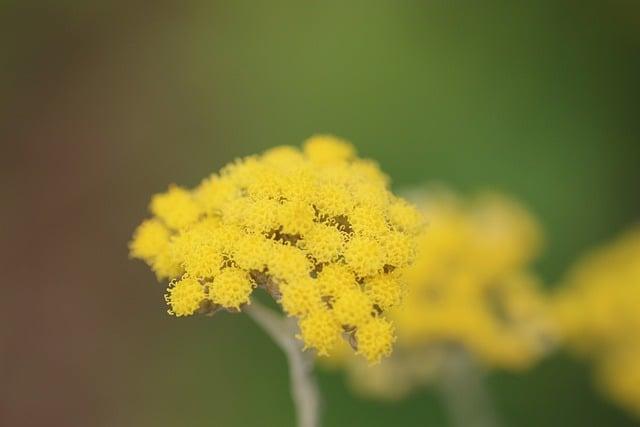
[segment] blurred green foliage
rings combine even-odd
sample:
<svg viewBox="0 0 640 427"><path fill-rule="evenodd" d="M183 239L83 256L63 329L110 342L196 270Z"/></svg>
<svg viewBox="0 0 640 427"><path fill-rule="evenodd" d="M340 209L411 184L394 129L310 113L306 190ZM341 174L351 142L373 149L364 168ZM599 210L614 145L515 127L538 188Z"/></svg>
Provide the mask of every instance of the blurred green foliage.
<svg viewBox="0 0 640 427"><path fill-rule="evenodd" d="M188 95L176 111L188 112L190 133L181 137L201 144L176 162L186 171L175 179L190 183L230 159L278 144L297 143L314 132L332 132L351 139L364 155L377 159L394 180L395 188L436 180L470 191L488 187L501 189L520 197L539 216L547 231L547 248L539 267L548 282L555 282L580 251L608 236L638 216L637 184L640 180L637 111L638 42L640 35L625 19L623 11L608 10L605 4L482 2L375 2L364 3L324 2L319 4L235 2L233 6L201 4L170 35L174 50L167 55L180 76L179 89ZM288 425L294 420L286 393L284 358L246 320L213 319L178 326L200 340L210 335L210 348L193 345L184 355L184 364L198 373L187 387L190 405L156 418L149 424L173 425L181 420L165 418L180 414L198 425L206 425L216 408L225 415L223 425ZM566 357L554 357L526 375L493 374L489 384L506 425L632 425L632 421L600 398L592 388L586 367L577 366ZM321 381L327 404L326 425L446 425L446 416L435 392L428 390L400 403L364 402L350 395L339 374L322 374ZM234 345L220 347L218 329L234 327ZM224 156L211 162L210 134L224 145ZM211 358L215 357L219 366L212 368ZM232 388L235 400L224 390Z"/></svg>

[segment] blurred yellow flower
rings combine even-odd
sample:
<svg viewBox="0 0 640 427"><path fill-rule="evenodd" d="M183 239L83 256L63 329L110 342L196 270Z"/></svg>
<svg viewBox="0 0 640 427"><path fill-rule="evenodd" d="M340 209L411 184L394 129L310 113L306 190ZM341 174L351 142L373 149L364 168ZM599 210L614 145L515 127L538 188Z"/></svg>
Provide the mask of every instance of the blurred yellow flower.
<svg viewBox="0 0 640 427"><path fill-rule="evenodd" d="M614 241L588 255L574 266L566 279L565 285L558 291L555 299L554 310L563 339L577 353L594 361L597 379L608 394L621 404L640 415L640 226L636 226Z"/></svg>
<svg viewBox="0 0 640 427"><path fill-rule="evenodd" d="M150 207L153 218L145 221L138 227L130 244L131 256L144 260L155 272L159 279L171 279L166 298L171 314L181 316L223 308L236 312L249 303L253 290L259 286L270 293L288 315L299 317L300 336L306 347L315 348L322 355L330 354L343 337L372 364L389 354L395 337L391 323L384 318L385 312L398 304L404 291L399 275L412 261L423 221L417 209L388 191L388 179L373 161L358 159L352 145L332 136L322 135L307 140L302 151L292 147L277 147L262 154L235 161L191 190L172 185L167 192L153 196Z"/></svg>
<svg viewBox="0 0 640 427"><path fill-rule="evenodd" d="M441 189L415 191L412 197L427 219L429 227L419 240L416 261L401 275L389 274L369 279L364 286L365 291L378 307L397 306L399 287L393 285L394 280L407 282L404 301L401 307L392 309L389 316L397 328L398 346L393 356L372 370L364 370L346 352L342 353L357 389L366 393L387 397L399 397L418 385L431 380L450 351L465 351L486 367L498 367L508 369L524 369L547 351L553 331L545 297L541 291L539 282L527 269L527 265L539 251L542 239L539 226L527 211L516 202L498 194L483 194L467 200Z"/></svg>

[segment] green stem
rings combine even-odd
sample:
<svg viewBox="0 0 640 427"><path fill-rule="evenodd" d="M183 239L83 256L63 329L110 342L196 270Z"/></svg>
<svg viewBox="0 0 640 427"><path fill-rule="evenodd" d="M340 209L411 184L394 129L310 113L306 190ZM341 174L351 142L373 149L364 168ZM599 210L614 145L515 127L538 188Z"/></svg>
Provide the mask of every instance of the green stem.
<svg viewBox="0 0 640 427"><path fill-rule="evenodd" d="M451 420L452 425L458 427L498 427L499 423L484 386L482 373L469 354L462 349L454 349L447 357L444 364L440 386Z"/></svg>
<svg viewBox="0 0 640 427"><path fill-rule="evenodd" d="M313 359L310 353L306 353L302 351L301 343L295 338L297 328L294 319L286 319L255 301L242 308L273 340L282 350L285 354L288 362L290 378L290 389L296 409L298 427L320 427L320 399L318 387L313 372Z"/></svg>

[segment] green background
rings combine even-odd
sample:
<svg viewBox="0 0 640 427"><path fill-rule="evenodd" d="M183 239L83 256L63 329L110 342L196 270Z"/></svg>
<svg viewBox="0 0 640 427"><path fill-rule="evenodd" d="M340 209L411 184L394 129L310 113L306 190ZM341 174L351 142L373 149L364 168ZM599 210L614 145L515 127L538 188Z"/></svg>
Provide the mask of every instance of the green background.
<svg viewBox="0 0 640 427"><path fill-rule="evenodd" d="M352 140L362 155L376 159L392 178L395 189L438 180L467 193L487 188L502 190L524 201L546 229L546 249L535 267L551 288L580 253L622 231L640 217L640 120L640 4L633 1L369 1L365 2L221 1L132 1L100 2L1 2L0 113L6 205L5 216L12 226L1 232L4 241L12 242L4 289L10 319L0 327L5 379L0 384L0 421L5 425L162 426L292 426L294 418L284 356L246 316L222 314L212 318L171 319L164 311L163 288L141 262L128 261L126 243L145 214L149 197L173 182L190 187L229 161L280 144L297 144L315 132L330 132ZM589 368L567 355L555 354L526 374L491 373L488 388L505 426L632 426L639 422L602 397L590 378ZM427 389L395 404L363 400L350 394L339 371L318 376L326 400L325 426L446 426L447 418L437 392Z"/></svg>

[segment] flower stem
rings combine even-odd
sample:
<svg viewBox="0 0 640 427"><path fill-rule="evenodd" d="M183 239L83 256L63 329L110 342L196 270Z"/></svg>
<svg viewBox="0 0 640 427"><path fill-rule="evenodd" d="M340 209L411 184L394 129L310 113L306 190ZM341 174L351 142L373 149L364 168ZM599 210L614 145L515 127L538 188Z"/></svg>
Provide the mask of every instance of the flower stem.
<svg viewBox="0 0 640 427"><path fill-rule="evenodd" d="M440 386L451 421L451 425L458 427L499 427L499 422L491 404L483 383L482 373L478 368L468 353L461 349L455 349L450 354L444 364Z"/></svg>
<svg viewBox="0 0 640 427"><path fill-rule="evenodd" d="M285 318L255 301L251 303L243 307L243 311L249 315L275 342L285 354L288 362L290 379L290 389L296 407L297 421L298 427L319 427L320 407L320 398L317 384L313 372L313 357L308 353L304 353L300 342L294 338L297 329L294 320Z"/></svg>

